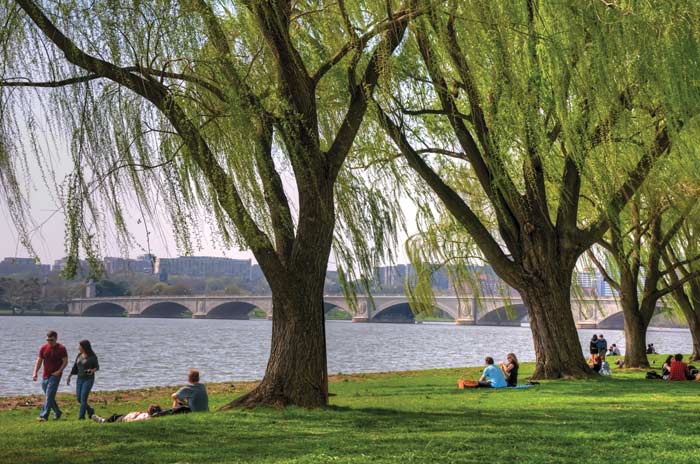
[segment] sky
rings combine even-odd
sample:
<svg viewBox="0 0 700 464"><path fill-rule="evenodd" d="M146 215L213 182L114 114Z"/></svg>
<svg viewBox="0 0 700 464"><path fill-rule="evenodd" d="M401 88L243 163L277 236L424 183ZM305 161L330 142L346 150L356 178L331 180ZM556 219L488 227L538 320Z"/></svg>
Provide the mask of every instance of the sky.
<svg viewBox="0 0 700 464"><path fill-rule="evenodd" d="M45 185L36 159L29 158L29 181L24 189L31 209L29 213L33 223L31 238L34 249L43 264L51 264L65 256L65 218L59 203L54 199L49 189L54 187ZM103 256L135 257L145 253L151 253L159 257L176 257L182 255L177 248L175 240L167 221L163 221L160 226L148 223L151 229L150 240L146 239L145 221L141 221L138 215L138 208L124 208L133 215L126 218L129 230L134 236L134 245L128 250L120 250L117 246L115 237L107 235L104 248L100 250ZM17 230L11 219L4 203L0 201L0 259L7 257L30 257L29 253L19 241ZM193 244L195 256L222 256L231 258L256 260L249 250L225 249L214 243L204 227L200 242ZM67 151L62 150L54 155L56 178L60 182L70 169L70 158ZM407 215L409 232L412 233L415 227L409 217L415 216L415 206L407 199L399 205ZM396 251L397 261L401 263L409 262L402 245ZM336 269L335 258L331 255L329 265L330 269ZM405 239L405 235L401 235L401 245Z"/></svg>

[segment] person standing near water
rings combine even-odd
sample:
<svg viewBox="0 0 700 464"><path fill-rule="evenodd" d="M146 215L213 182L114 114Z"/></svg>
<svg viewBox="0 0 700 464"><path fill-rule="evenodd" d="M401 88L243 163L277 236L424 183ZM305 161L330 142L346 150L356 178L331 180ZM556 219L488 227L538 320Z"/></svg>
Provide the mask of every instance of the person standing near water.
<svg viewBox="0 0 700 464"><path fill-rule="evenodd" d="M595 364L595 360L597 353L598 355L598 338L596 334L594 334L591 339L590 344L589 350L591 357L591 362Z"/></svg>
<svg viewBox="0 0 700 464"><path fill-rule="evenodd" d="M57 342L57 331L49 330L46 335L46 339L47 343L41 346L35 364L33 372L32 380L36 382L39 369L43 363L42 389L45 395L45 402L38 418L40 422L46 421L51 411L54 410L54 419L59 420L62 414L55 399L62 374L68 362L67 351L63 345Z"/></svg>
<svg viewBox="0 0 700 464"><path fill-rule="evenodd" d="M88 412L88 417L92 417L94 410L88 403L88 398L91 390L94 384L95 373L99 368L98 359L91 346L91 343L87 340L83 340L79 342L79 353L75 361L71 371L67 379L67 385L70 385L71 377L77 374L76 389L76 400L80 403L79 416L79 420L85 419L85 413Z"/></svg>

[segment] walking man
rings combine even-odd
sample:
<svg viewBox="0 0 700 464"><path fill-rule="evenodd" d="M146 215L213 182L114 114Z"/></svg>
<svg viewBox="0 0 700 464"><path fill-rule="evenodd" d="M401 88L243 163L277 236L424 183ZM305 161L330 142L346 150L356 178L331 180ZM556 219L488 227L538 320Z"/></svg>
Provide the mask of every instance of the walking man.
<svg viewBox="0 0 700 464"><path fill-rule="evenodd" d="M32 380L36 382L39 369L43 363L42 389L45 395L45 402L40 414L38 420L42 422L47 420L52 409L53 411L55 420L60 419L62 413L57 404L55 398L64 368L66 367L68 361L67 350L63 345L57 342L57 332L50 330L46 336L47 343L40 348L35 364Z"/></svg>

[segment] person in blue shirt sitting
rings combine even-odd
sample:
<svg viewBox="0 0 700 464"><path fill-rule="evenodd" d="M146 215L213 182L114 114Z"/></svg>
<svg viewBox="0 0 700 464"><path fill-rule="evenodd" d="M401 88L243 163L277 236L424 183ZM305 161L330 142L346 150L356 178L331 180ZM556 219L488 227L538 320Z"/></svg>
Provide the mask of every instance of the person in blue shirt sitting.
<svg viewBox="0 0 700 464"><path fill-rule="evenodd" d="M485 362L486 366L481 377L478 382L478 387L495 388L502 388L508 386L502 371L494 365L494 361L492 357L486 357Z"/></svg>

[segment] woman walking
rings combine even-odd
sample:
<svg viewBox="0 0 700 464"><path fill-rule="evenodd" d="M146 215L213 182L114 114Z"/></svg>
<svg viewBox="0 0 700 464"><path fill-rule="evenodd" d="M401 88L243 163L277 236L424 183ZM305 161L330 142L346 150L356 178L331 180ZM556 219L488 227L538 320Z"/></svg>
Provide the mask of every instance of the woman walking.
<svg viewBox="0 0 700 464"><path fill-rule="evenodd" d="M94 414L94 410L88 403L88 398L91 390L94 384L94 374L99 368L98 359L91 346L89 340L83 340L79 342L79 352L71 371L67 379L67 385L70 385L70 381L72 376L77 374L76 391L76 400L80 403L79 420L85 419L85 412L90 417Z"/></svg>

